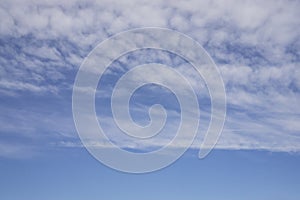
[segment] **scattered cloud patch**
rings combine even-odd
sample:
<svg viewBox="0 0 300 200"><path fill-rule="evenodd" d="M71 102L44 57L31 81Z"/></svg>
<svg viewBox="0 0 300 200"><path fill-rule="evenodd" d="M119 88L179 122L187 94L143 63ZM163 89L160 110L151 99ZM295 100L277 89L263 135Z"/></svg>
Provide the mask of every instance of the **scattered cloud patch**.
<svg viewBox="0 0 300 200"><path fill-rule="evenodd" d="M120 2L104 0L100 1L91 0L86 2L72 1L64 2L56 0L43 2L35 0L25 1L5 1L0 2L0 75L1 121L0 140L8 133L21 136L24 132L31 138L45 138L38 141L64 141L68 138L77 138L71 114L71 93L76 73L85 56L100 42L113 34L130 29L150 26L170 28L185 33L199 42L208 52L217 64L224 81L227 93L228 113L224 131L216 147L224 149L264 149L272 151L300 151L300 128L298 124L300 117L299 97L300 91L300 20L299 16L300 2L280 0L276 1L224 1L198 1L194 0L182 1L147 1L129 0ZM141 50L130 55L121 57L107 73L107 80L112 80L134 65L155 61L175 67L190 80L194 88L198 88L198 97L205 98L209 97L202 79L195 76L189 65L173 55L161 52L153 52ZM209 115L209 103L205 99L203 116ZM115 137L114 141L126 147L131 143ZM108 128L113 134L117 131L113 126L109 127L113 120L107 118ZM146 146L162 145L160 141L150 141ZM2 154L12 155L8 152L21 152L17 150L1 150ZM98 97L105 97L106 90L97 92ZM1 149L10 148L2 141ZM138 107L146 110L147 106L140 103ZM195 142L195 149L201 142L201 138ZM113 82L106 82L108 88L113 86ZM71 146L71 141L60 145ZM40 136L39 132L48 132L44 136ZM207 125L207 116L202 122ZM23 102L28 100L33 104L27 104ZM143 145L136 143L140 149ZM177 112L171 112L175 117Z"/></svg>

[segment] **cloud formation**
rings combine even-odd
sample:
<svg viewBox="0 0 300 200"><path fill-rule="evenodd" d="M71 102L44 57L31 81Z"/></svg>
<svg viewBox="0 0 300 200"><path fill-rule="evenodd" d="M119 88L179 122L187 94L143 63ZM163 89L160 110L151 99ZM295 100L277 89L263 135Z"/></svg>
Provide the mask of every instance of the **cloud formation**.
<svg viewBox="0 0 300 200"><path fill-rule="evenodd" d="M0 1L0 91L3 107L14 108L14 104L6 103L12 100L21 105L21 100L15 101L31 95L38 97L29 101L39 101L39 98L47 97L70 100L72 86L76 72L84 58L97 44L113 34L130 29L150 26L170 28L185 33L199 42L210 54L218 66L226 86L228 109L228 115L223 134L217 147L227 149L263 149L281 151L300 151L300 128L298 123L300 116L299 100L300 82L299 58L300 54L300 20L299 16L300 2L280 0L276 1L252 1L248 0L238 1L198 1L194 0L182 1L164 1L160 0L148 1L129 0L125 1L91 0L86 2L72 1L39 1L35 0L25 1L12 0L14 1ZM22 107L22 111L11 109L6 112L13 112L5 127L16 127L20 124L27 124L26 119L21 119L13 115L28 113L40 116L29 122L29 127L35 127L33 133L46 129L50 132L54 127L46 123L44 129L37 125L48 116L40 111L31 111L33 105ZM64 125L60 125L60 120L66 118L66 114L58 108L53 110L57 118L50 118L56 129L70 132L74 131L74 127L67 129ZM186 65L181 62L181 67L194 86L199 82L192 71L186 70ZM176 63L170 55L157 53L154 57L161 57L161 61L170 65ZM1 132L19 134L18 127L14 130L2 128ZM125 56L119 63L135 62ZM51 101L46 101L42 108L47 109L46 104L51 104ZM142 57L140 62L148 60L147 55ZM72 118L69 108L67 118ZM6 115L1 114L0 118L4 119ZM119 68L124 70L124 65Z"/></svg>

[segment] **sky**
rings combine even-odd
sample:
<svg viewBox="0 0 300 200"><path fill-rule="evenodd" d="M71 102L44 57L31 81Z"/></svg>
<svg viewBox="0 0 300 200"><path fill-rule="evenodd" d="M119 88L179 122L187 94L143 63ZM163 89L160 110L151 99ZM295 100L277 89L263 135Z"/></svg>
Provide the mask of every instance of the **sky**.
<svg viewBox="0 0 300 200"><path fill-rule="evenodd" d="M126 199L283 199L291 200L300 198L297 191L300 185L299 169L300 165L300 109L299 105L300 89L300 18L299 14L300 2L288 0L262 1L193 1L139 1L135 0L117 1L40 1L35 0L23 1L4 1L0 3L0 198L8 200L17 199ZM157 49L142 49L121 55L112 62L101 78L97 88L95 102L97 119L111 142L130 152L139 153L150 152L158 149L172 140L180 123L180 104L170 89L153 84L146 85L135 91L130 100L129 105L132 118L138 124L144 126L150 123L148 111L151 105L162 104L168 114L165 125L158 137L140 141L124 135L115 124L111 107L111 93L118 80L129 70L138 65L154 63L169 65L187 78L198 99L200 115L200 123L196 138L186 153L170 166L155 172L144 174L129 174L111 169L99 162L87 151L79 137L73 120L72 105L72 92L77 72L83 61L98 44L110 37L121 32L144 27L166 28L183 33L198 42L212 58L217 67L224 82L226 94L226 117L222 133L213 151L203 159L198 159L198 151L208 127L211 113L211 101L207 86L203 78L198 76L192 65L183 58L171 52ZM136 77L143 79L154 77L162 81L167 78L162 74L152 71L152 73L140 73ZM93 145L104 151L107 147L104 141L93 141ZM183 137L173 148L182 148L187 138Z"/></svg>

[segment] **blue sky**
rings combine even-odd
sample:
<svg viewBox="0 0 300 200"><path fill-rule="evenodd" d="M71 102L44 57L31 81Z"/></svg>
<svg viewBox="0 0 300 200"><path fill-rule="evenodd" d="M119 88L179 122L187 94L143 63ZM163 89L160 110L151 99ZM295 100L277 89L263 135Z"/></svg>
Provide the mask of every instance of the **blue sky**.
<svg viewBox="0 0 300 200"><path fill-rule="evenodd" d="M300 185L298 169L300 165L300 109L299 105L300 89L300 38L299 1L176 1L140 1L130 0L122 2L101 0L82 3L76 1L64 2L60 1L42 2L31 0L26 2L12 1L1 1L0 6L0 158L0 199L121 199L138 199L142 197L153 199L257 199L299 199L297 189ZM98 118L111 140L125 149L136 152L152 151L171 139L180 119L178 115L179 105L174 95L165 88L151 85L138 89L130 101L133 119L143 126L149 122L148 107L158 102L166 107L169 113L163 136L145 143L124 137L113 122L109 95L118 78L132 67L146 63L156 62L174 67L188 78L198 97L201 116L198 136L188 152L171 166L158 172L142 175L132 175L111 170L95 160L82 145L75 128L72 115L72 89L79 66L87 55L98 43L119 32L149 26L169 28L186 34L199 42L211 56L215 62L224 81L227 98L227 116L222 134L213 152L203 160L197 159L197 152L209 123L210 103L208 91L201 77L197 77L190 64L178 56L166 51L146 49L133 52L122 56L112 64L100 81L95 101ZM106 148L99 143L99 148Z"/></svg>

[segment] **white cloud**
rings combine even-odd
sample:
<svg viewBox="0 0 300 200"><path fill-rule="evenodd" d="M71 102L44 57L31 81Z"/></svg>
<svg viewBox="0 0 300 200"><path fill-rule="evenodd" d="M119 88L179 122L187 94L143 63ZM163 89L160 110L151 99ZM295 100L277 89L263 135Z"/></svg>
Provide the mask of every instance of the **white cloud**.
<svg viewBox="0 0 300 200"><path fill-rule="evenodd" d="M0 92L2 96L13 96L22 91L37 93L56 93L63 96L62 91L72 88L73 78L67 77L76 71L83 59L93 47L110 35L133 28L151 26L172 28L190 35L206 48L218 65L226 85L229 108L228 120L225 131L217 147L222 148L263 149L289 151L294 149L299 150L299 128L298 124L300 111L299 107L300 73L299 69L300 27L299 13L300 1L252 1L248 0L240 1L199 1L195 0L183 1L165 1L161 0L149 1L130 0L121 2L108 0L80 2L76 1L42 1L33 0L27 1L9 0L0 2ZM191 70L186 70L187 65L179 63L179 70L192 80L192 85L203 90L204 86ZM154 57L158 56L168 64L176 64L169 55L150 54ZM139 63L123 57L122 63L130 62L135 65ZM237 109L241 113L247 113L241 117L238 113L230 113ZM144 56L141 60L151 59Z"/></svg>

